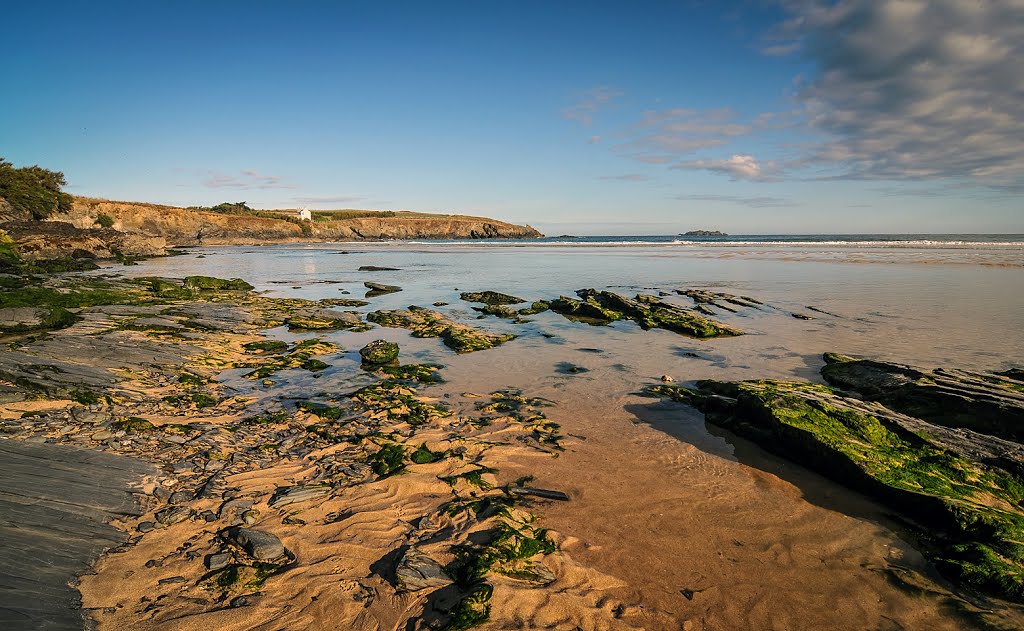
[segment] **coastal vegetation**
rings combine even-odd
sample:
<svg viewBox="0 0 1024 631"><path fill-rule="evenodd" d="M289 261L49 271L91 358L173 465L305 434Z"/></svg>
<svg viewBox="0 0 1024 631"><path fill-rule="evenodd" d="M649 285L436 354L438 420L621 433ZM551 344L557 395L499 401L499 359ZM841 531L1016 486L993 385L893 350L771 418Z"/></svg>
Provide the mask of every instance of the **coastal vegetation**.
<svg viewBox="0 0 1024 631"><path fill-rule="evenodd" d="M57 212L67 212L71 207L74 198L61 190L66 184L64 173L47 170L37 165L33 166L17 168L10 162L0 156L0 205L6 202L17 216L35 220L42 220Z"/></svg>

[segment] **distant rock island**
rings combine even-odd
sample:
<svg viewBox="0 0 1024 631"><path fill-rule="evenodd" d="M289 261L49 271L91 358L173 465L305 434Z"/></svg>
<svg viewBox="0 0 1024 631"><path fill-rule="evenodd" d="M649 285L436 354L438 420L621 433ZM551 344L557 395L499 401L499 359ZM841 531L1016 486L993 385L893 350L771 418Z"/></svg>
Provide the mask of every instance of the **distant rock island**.
<svg viewBox="0 0 1024 631"><path fill-rule="evenodd" d="M682 233L678 236L728 236L728 234L720 231L714 230L694 230Z"/></svg>

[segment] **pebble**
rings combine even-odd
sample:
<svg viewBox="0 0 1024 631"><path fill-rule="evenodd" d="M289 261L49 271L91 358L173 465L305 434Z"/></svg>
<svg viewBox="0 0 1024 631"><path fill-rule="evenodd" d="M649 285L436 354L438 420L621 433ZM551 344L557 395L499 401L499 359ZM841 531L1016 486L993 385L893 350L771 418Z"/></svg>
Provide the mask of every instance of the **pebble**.
<svg viewBox="0 0 1024 631"><path fill-rule="evenodd" d="M222 552L220 553L212 554L207 557L205 561L205 564L208 569L212 571L218 570L228 566L232 562L233 555L228 552Z"/></svg>
<svg viewBox="0 0 1024 631"><path fill-rule="evenodd" d="M163 525L167 526L182 522L188 519L192 516L193 512L191 508L184 506L173 506L157 511L155 514L156 520Z"/></svg>

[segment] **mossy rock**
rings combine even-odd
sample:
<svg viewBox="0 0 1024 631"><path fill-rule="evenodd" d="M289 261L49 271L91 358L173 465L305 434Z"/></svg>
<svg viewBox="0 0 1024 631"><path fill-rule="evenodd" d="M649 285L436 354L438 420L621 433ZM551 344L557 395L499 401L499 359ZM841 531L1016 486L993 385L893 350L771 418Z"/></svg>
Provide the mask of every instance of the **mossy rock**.
<svg viewBox="0 0 1024 631"><path fill-rule="evenodd" d="M374 371L381 373L393 379L411 381L424 384L439 383L443 383L444 379L439 375L439 371L443 366L436 364L409 364L407 365L385 365L372 367Z"/></svg>
<svg viewBox="0 0 1024 631"><path fill-rule="evenodd" d="M399 356L400 348L398 344L385 340L375 340L364 346L359 352L363 363L371 365L378 365L387 364L396 360Z"/></svg>
<svg viewBox="0 0 1024 631"><path fill-rule="evenodd" d="M528 307L523 308L518 311L518 315L533 315L547 311L551 308L547 301L535 301Z"/></svg>
<svg viewBox="0 0 1024 631"><path fill-rule="evenodd" d="M385 327L410 329L414 337L431 338L440 337L445 345L459 353L465 353L492 348L515 338L513 334L490 334L450 319L439 312L416 306L410 306L408 310L376 311L367 315L367 320Z"/></svg>
<svg viewBox="0 0 1024 631"><path fill-rule="evenodd" d="M0 334L63 329L75 324L78 320L76 316L61 306L38 306L36 307L20 307L0 308Z"/></svg>
<svg viewBox="0 0 1024 631"><path fill-rule="evenodd" d="M251 291L255 287L240 278L224 279L207 276L196 275L194 276L189 276L184 279L183 285L186 289L202 291Z"/></svg>
<svg viewBox="0 0 1024 631"><path fill-rule="evenodd" d="M878 402L893 410L948 427L962 427L1024 443L1024 385L1006 375L939 369L931 371L893 363L851 357L827 352L821 374L830 384L848 391L854 391L867 399Z"/></svg>
<svg viewBox="0 0 1024 631"><path fill-rule="evenodd" d="M489 290L481 292L464 292L460 294L460 298L464 301L482 303L489 305L503 305L518 304L526 302L526 300L515 296Z"/></svg>
<svg viewBox="0 0 1024 631"><path fill-rule="evenodd" d="M124 431L137 433L148 432L157 429L151 422L144 418L138 417L128 417L128 418L115 421L111 423L111 428L117 431Z"/></svg>
<svg viewBox="0 0 1024 631"><path fill-rule="evenodd" d="M289 347L288 343L280 340L262 340L243 344L243 348L247 351L252 352L275 353L280 353L286 351Z"/></svg>
<svg viewBox="0 0 1024 631"><path fill-rule="evenodd" d="M1024 448L1014 443L964 430L952 430L895 412L881 405L851 398L827 386L800 382L758 381L729 382L703 381L696 390L672 385L653 385L648 391L702 408L710 422L727 428L774 452L875 497L922 526L925 552L948 578L973 589L1016 602L1024 602L1024 477Z"/></svg>

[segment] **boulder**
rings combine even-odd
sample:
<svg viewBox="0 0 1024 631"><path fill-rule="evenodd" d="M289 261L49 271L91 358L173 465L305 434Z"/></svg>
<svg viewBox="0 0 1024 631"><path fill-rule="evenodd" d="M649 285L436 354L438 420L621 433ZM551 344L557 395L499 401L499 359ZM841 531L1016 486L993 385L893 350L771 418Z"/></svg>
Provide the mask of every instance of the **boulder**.
<svg viewBox="0 0 1024 631"><path fill-rule="evenodd" d="M363 347L359 352L364 364L380 365L390 363L397 359L400 351L398 344L384 340L375 340Z"/></svg>
<svg viewBox="0 0 1024 631"><path fill-rule="evenodd" d="M248 528L234 527L227 530L227 538L241 548L253 559L267 561L277 559L285 555L286 550L278 537L268 532Z"/></svg>
<svg viewBox="0 0 1024 631"><path fill-rule="evenodd" d="M404 591L416 591L433 587L442 587L454 583L437 561L414 549L409 549L403 556L396 569L396 576L400 589Z"/></svg>

